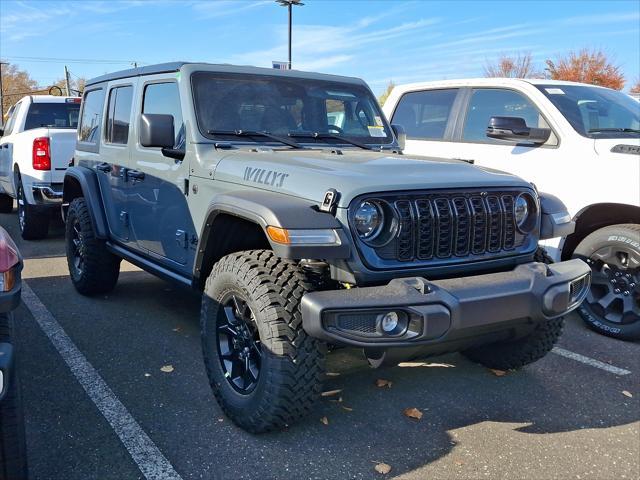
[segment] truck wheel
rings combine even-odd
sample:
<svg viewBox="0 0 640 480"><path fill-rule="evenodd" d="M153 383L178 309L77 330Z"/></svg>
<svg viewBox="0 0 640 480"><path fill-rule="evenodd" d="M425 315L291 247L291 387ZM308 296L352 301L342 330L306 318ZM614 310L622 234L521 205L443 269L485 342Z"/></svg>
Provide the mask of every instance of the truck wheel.
<svg viewBox="0 0 640 480"><path fill-rule="evenodd" d="M23 413L19 387L14 368L13 378L9 379L9 389L4 398L0 403L0 480L27 479L27 471L26 448ZM0 342L10 341L11 314L0 314Z"/></svg>
<svg viewBox="0 0 640 480"><path fill-rule="evenodd" d="M72 282L77 291L84 295L90 295L110 292L115 286L119 277L120 259L107 250L105 241L96 238L87 205L84 198L80 197L73 200L69 206L65 230L65 241L67 261Z"/></svg>
<svg viewBox="0 0 640 480"><path fill-rule="evenodd" d="M0 194L0 213L11 213L13 210L13 199L11 196L4 194Z"/></svg>
<svg viewBox="0 0 640 480"><path fill-rule="evenodd" d="M462 352L467 358L490 368L504 370L512 370L521 368L542 358L551 350L562 332L563 324L563 317L540 322L530 334L517 340L501 342L475 347Z"/></svg>
<svg viewBox="0 0 640 480"><path fill-rule="evenodd" d="M593 232L581 241L572 256L583 259L591 266L592 275L591 288L585 300L577 310L588 326L599 333L624 340L640 340L640 224L619 224L602 228Z"/></svg>
<svg viewBox="0 0 640 480"><path fill-rule="evenodd" d="M34 206L27 203L22 182L18 179L18 189L17 193L18 205L18 216L21 233L22 238L26 240L34 240L41 239L47 236L49 225L49 215L41 213L35 211Z"/></svg>
<svg viewBox="0 0 640 480"><path fill-rule="evenodd" d="M215 264L205 286L201 312L201 333L204 361L213 393L226 415L241 428L253 433L260 433L285 427L309 413L320 395L326 348L324 344L307 335L303 329L299 304L303 295L312 289L312 285L295 262L279 258L270 251L257 250L229 254Z"/></svg>

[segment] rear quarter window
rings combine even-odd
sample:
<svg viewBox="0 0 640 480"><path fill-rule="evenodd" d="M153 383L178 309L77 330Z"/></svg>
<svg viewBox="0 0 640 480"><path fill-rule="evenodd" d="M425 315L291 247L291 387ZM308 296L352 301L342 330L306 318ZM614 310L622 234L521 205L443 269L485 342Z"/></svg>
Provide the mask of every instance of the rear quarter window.
<svg viewBox="0 0 640 480"><path fill-rule="evenodd" d="M86 93L84 97L82 111L78 133L78 141L96 144L99 139L100 127L102 119L103 106L105 94L103 89L96 89Z"/></svg>

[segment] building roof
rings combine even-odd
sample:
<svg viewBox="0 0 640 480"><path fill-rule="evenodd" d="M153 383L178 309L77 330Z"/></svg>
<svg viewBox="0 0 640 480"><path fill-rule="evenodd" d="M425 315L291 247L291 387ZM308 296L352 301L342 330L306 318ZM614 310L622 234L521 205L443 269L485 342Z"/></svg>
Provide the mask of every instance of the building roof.
<svg viewBox="0 0 640 480"><path fill-rule="evenodd" d="M173 72L177 72L188 66L190 70L200 70L217 72L238 73L261 75L267 75L324 80L364 84L364 81L358 78L294 70L283 70L249 66L240 66L228 64L216 64L197 62L188 62L180 61L146 66L119 71L97 77L89 80L86 85L92 85L118 79Z"/></svg>

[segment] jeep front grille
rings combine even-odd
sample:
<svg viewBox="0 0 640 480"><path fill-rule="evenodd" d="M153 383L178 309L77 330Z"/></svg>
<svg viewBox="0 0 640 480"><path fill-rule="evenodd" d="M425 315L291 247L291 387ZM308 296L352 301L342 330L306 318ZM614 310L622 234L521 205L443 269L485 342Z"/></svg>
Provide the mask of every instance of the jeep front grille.
<svg viewBox="0 0 640 480"><path fill-rule="evenodd" d="M521 234L516 228L514 214L515 199L523 191L492 191L462 191L425 193L394 195L386 194L375 197L387 202L394 208L398 221L398 229L394 238L387 245L367 247L384 263L381 267L392 266L389 262L401 262L405 264L438 263L448 263L470 257L481 259L503 256L532 248L533 244L529 242L525 245L526 235Z"/></svg>

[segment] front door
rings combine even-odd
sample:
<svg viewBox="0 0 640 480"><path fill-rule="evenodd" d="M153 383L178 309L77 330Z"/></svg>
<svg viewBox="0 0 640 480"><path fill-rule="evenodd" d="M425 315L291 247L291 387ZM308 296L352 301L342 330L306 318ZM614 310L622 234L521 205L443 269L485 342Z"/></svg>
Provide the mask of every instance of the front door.
<svg viewBox="0 0 640 480"><path fill-rule="evenodd" d="M168 267L183 271L189 270L188 263L194 252L196 235L187 204L189 169L188 162L164 156L159 148L149 148L141 146L138 138L132 152L131 167L135 177L130 179L131 194L129 198L129 207L132 229L138 249L162 260ZM175 149L185 150L185 131L177 82L152 77L142 85L142 97L136 111L140 113L163 114L172 115L174 120Z"/></svg>

